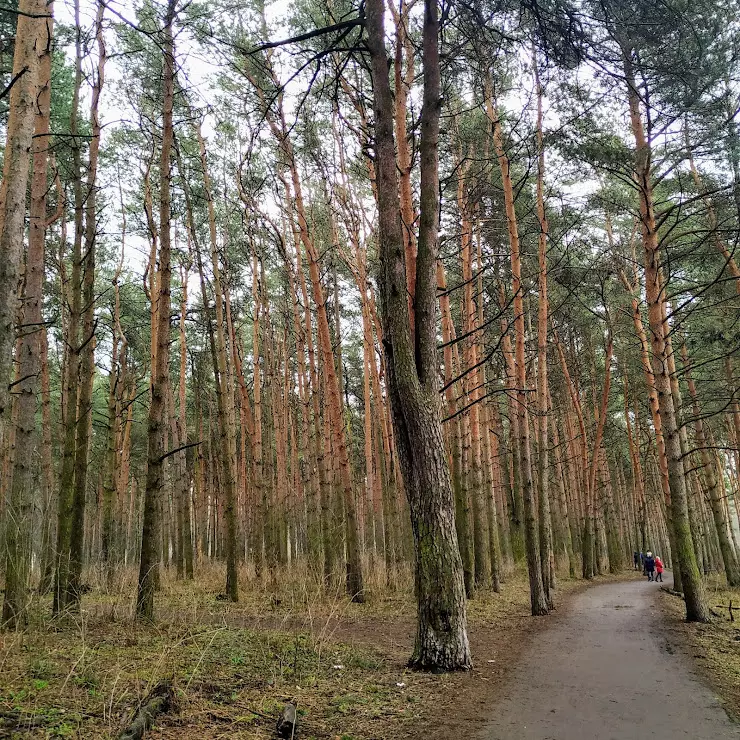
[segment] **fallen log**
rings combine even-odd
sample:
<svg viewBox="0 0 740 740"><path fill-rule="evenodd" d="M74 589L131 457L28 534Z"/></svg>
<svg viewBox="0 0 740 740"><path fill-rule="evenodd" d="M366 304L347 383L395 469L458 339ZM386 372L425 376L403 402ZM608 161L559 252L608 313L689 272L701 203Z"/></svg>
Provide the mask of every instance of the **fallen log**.
<svg viewBox="0 0 740 740"><path fill-rule="evenodd" d="M297 726L297 717L296 706L290 703L286 704L280 717L277 722L276 728L279 737L289 740L295 737Z"/></svg>
<svg viewBox="0 0 740 740"><path fill-rule="evenodd" d="M16 730L23 728L27 728L43 726L55 721L54 716L47 715L42 711L37 712L26 710L4 709L0 709L0 728L9 727ZM89 712L75 711L74 716L85 719L100 719L102 715L97 712ZM5 737L0 734L0 738Z"/></svg>
<svg viewBox="0 0 740 740"><path fill-rule="evenodd" d="M118 740L142 740L146 731L151 727L158 716L167 712L174 706L174 690L169 682L161 682L155 686L140 706L133 719L118 737Z"/></svg>

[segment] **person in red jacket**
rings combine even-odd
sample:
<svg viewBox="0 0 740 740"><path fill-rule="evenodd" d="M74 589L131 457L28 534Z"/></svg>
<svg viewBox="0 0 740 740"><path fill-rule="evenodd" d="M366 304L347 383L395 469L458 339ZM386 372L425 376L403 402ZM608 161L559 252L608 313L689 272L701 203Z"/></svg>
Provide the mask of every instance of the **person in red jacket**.
<svg viewBox="0 0 740 740"><path fill-rule="evenodd" d="M657 554L655 557L655 569L656 573L655 578L656 583L658 581L663 582L662 575L664 568L662 561Z"/></svg>

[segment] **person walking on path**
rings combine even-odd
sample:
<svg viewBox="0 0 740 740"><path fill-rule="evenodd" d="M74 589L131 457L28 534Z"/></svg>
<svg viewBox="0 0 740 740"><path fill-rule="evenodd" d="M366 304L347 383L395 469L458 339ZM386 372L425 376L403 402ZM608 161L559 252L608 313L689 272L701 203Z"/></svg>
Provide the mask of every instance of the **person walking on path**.
<svg viewBox="0 0 740 740"><path fill-rule="evenodd" d="M645 572L648 578L648 581L654 581L655 562L652 553L648 551L644 562Z"/></svg>
<svg viewBox="0 0 740 740"><path fill-rule="evenodd" d="M657 581L663 582L662 575L664 568L664 566L659 556L656 555L654 560L655 564L655 569L656 575L654 580Z"/></svg>

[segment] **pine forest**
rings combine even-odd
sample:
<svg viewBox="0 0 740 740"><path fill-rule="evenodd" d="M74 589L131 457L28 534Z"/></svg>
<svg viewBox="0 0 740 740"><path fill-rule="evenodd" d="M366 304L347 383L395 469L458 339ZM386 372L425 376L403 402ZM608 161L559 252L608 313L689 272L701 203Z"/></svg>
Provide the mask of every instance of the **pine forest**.
<svg viewBox="0 0 740 740"><path fill-rule="evenodd" d="M452 738L468 731L447 692L461 690L459 714L486 696L477 672L515 669L515 652L590 583L642 577L643 559L658 554L672 579L660 594L688 636L729 629L740 586L740 32L737 0L61 0L4 0L0 6L0 492L0 737L181 737ZM729 645L723 682L740 706L740 638L719 634Z"/></svg>

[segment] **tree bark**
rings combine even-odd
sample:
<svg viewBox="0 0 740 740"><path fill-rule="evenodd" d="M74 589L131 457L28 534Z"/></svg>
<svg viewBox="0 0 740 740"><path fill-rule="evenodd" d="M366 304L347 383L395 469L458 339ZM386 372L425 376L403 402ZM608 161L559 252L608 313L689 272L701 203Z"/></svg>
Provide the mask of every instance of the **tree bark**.
<svg viewBox="0 0 740 740"><path fill-rule="evenodd" d="M113 281L114 295L111 366L109 374L108 408L108 428L103 491L103 502L101 541L101 559L106 572L106 580L110 589L112 584L113 572L114 524L118 474L120 469L119 450L118 446L121 441L121 418L122 408L120 402L124 377L124 368L126 348L126 341L120 326L120 297L119 282L125 254L125 213L122 208L123 221L121 256Z"/></svg>
<svg viewBox="0 0 740 740"><path fill-rule="evenodd" d="M51 89L51 43L53 22L50 18L26 24L25 33L32 33L33 39L16 38L16 45L29 45L33 59L26 59L32 70L37 69L38 95L34 118L33 171L31 184L30 227L22 302L20 334L17 355L19 381L15 385L15 446L10 494L4 514L7 525L5 541L5 593L0 624L9 629L17 629L26 623L26 608L32 556L33 505L40 503L34 495L33 479L34 461L39 441L36 420L37 401L41 368L41 340L44 329L42 316L48 151ZM54 7L50 3L47 12L51 16ZM10 149L6 148L6 157L12 156ZM23 30L19 21L19 33Z"/></svg>
<svg viewBox="0 0 740 740"><path fill-rule="evenodd" d="M479 369L478 327L477 322L478 314L473 297L474 282L473 273L473 226L469 211L470 207L466 190L465 175L467 166L460 150L458 173L457 200L461 223L461 270L464 284L462 305L465 367L465 404L467 408L460 421L465 427L466 453L465 478L467 482L466 500L472 501L474 582L477 587L486 587L490 581L490 556L488 522L486 511L486 496L484 490L481 425L480 421L481 407L480 402L482 390Z"/></svg>
<svg viewBox="0 0 740 740"><path fill-rule="evenodd" d="M77 137L79 100L82 80L82 42L79 18L79 0L75 0L74 10L76 31L75 46L75 78L69 129L73 137L72 146L74 214L74 236L72 252L72 269L67 285L63 287L63 299L68 305L62 402L64 426L62 461L59 489L56 559L53 613L57 614L66 609L72 599L70 592L72 523L74 502L74 485L76 444L78 424L79 375L81 350L80 325L82 306L82 270L83 258L82 247L84 223L84 198L82 186L81 159L81 144Z"/></svg>
<svg viewBox="0 0 740 740"><path fill-rule="evenodd" d="M229 392L228 373L228 357L223 306L224 294L217 250L216 219L204 140L199 125L196 130L199 146L200 158L207 202L212 269L214 278L215 319L216 327L215 337L216 345L215 377L220 439L219 448L223 478L223 494L226 531L226 597L233 602L238 602L237 542L236 505L236 475L235 471L236 453L236 441L234 431L234 421L233 394Z"/></svg>
<svg viewBox="0 0 740 740"><path fill-rule="evenodd" d="M540 536L537 514L537 505L533 478L525 361L525 334L524 289L521 272L521 256L513 185L510 170L510 162L503 146L503 136L489 80L486 86L486 111L492 128L494 147L502 178L511 259L515 346L515 367L518 437L516 441L520 470L524 511L524 531L530 587L531 610L533 615L546 615L549 610L549 602L543 583L540 550Z"/></svg>
<svg viewBox="0 0 740 740"><path fill-rule="evenodd" d="M79 358L80 374L74 471L74 489L72 507L72 526L70 542L70 568L67 606L77 609L79 605L83 560L83 551L85 528L85 510L87 491L87 475L92 417L92 396L95 371L95 279L97 235L97 167L101 129L99 117L99 103L104 81L104 72L106 56L102 25L104 5L98 2L95 25L98 48L98 62L92 89L91 110L91 134L85 198L84 273L82 289L82 304L83 308L81 350Z"/></svg>
<svg viewBox="0 0 740 740"><path fill-rule="evenodd" d="M443 670L468 669L471 663L466 626L466 608L462 564L457 544L452 489L443 442L437 386L436 308L436 279L438 211L438 143L441 96L437 1L425 0L423 35L424 90L421 123L421 211L416 269L414 340L408 318L405 264L393 126L393 104L389 81L384 29L384 5L382 0L370 0L367 4L367 25L375 114L375 141L379 223L381 289L388 382L396 444L411 514L415 556L415 587L418 621L414 651L410 663L416 668Z"/></svg>
<svg viewBox="0 0 740 740"><path fill-rule="evenodd" d="M723 503L724 495L720 488L716 472L714 456L710 451L695 382L691 371L693 367L684 341L680 349L686 381L691 399L694 418L694 429L701 462L701 473L707 491L717 533L722 561L729 588L735 588L740 586L740 571L729 533L727 520Z"/></svg>
<svg viewBox="0 0 740 740"><path fill-rule="evenodd" d="M171 155L174 136L173 127L173 112L175 65L175 53L173 26L176 13L176 0L168 0L162 35L163 69L163 123L160 159L159 242L156 338L156 361L152 369L152 389L147 428L148 443L146 485L145 491L140 564L138 581L136 615L139 620L154 621L154 594L158 580L159 564L159 506L163 484L163 466L165 453L166 427L165 409L169 383L169 353L171 294L171 248L170 244L171 206Z"/></svg>
<svg viewBox="0 0 740 740"><path fill-rule="evenodd" d="M549 228L545 209L544 190L545 164L545 154L543 132L543 90L538 71L538 60L533 46L533 66L537 97L537 134L538 160L536 194L537 204L537 216L540 228L538 238L538 258L539 274L537 341L538 341L537 366L538 477L540 546L540 556L544 591L549 605L553 605L550 591L554 584L555 575L550 508L549 465L548 401L549 397L547 359L548 327L547 250Z"/></svg>
<svg viewBox="0 0 740 740"><path fill-rule="evenodd" d="M471 598L474 591L474 569L473 554L470 539L469 506L463 483L461 417L458 413L458 405L456 397L457 381L453 381L457 374L453 361L453 348L454 326L451 313L450 302L443 263L439 261L437 267L437 283L440 294L441 324L442 328L444 377L444 393L446 404L445 410L449 419L447 423L450 454L450 466L455 506L455 521L458 544L462 559L466 597Z"/></svg>
<svg viewBox="0 0 740 740"><path fill-rule="evenodd" d="M39 84L39 58L48 43L42 32L47 28L41 18L47 13L45 0L20 0L14 49L12 77L15 81L10 91L9 108L3 163L3 173L0 185L0 450L5 440L10 410L9 388L13 372L12 356L15 339L14 329L17 311L19 266L22 262L24 224L32 142Z"/></svg>
<svg viewBox="0 0 740 740"><path fill-rule="evenodd" d="M660 414L662 418L668 464L672 516L676 545L676 555L685 597L687 621L709 621L709 613L692 542L688 510L686 479L684 471L677 416L670 382L666 341L669 328L664 314L665 288L660 277L660 249L654 205L650 146L645 135L640 108L640 95L637 88L633 63L633 49L622 46L622 52L632 131L636 145L634 176L638 190L642 238L645 262L644 266L649 323L652 335L653 367L655 374L655 387L658 394Z"/></svg>

